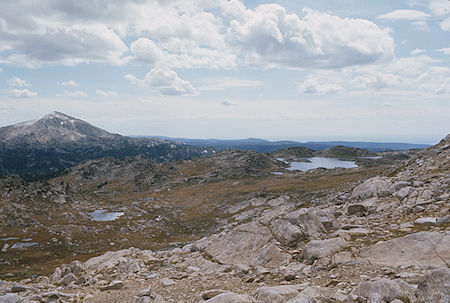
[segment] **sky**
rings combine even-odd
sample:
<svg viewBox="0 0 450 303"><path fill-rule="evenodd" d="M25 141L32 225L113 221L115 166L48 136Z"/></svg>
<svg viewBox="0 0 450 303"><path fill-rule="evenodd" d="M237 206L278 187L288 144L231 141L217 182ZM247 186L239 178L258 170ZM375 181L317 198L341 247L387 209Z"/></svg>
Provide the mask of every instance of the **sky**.
<svg viewBox="0 0 450 303"><path fill-rule="evenodd" d="M273 140L287 139L300 141L323 140L436 143L450 132L450 0L281 0L277 1L229 0L0 0L0 127L37 118L53 111L58 111L87 121L108 131L125 135L154 135L174 137L235 139L252 137Z"/></svg>

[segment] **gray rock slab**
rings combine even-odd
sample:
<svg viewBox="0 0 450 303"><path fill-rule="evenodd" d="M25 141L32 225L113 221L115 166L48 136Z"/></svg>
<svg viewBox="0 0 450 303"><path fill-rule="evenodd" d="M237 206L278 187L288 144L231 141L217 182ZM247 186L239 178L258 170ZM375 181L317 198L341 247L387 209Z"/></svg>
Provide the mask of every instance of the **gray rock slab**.
<svg viewBox="0 0 450 303"><path fill-rule="evenodd" d="M423 225L435 225L437 221L437 218L433 217L423 217L416 220L415 220L414 224Z"/></svg>
<svg viewBox="0 0 450 303"><path fill-rule="evenodd" d="M300 291L304 289L308 285L299 284L301 285L288 285L270 286L266 286L258 288L255 295L257 301L263 303L284 303L295 297Z"/></svg>
<svg viewBox="0 0 450 303"><path fill-rule="evenodd" d="M317 259L325 257L329 257L345 248L349 246L348 242L343 239L338 237L339 238L334 238L322 240L312 240L306 244L303 250L303 258L307 263L311 264Z"/></svg>
<svg viewBox="0 0 450 303"><path fill-rule="evenodd" d="M415 289L410 285L399 279L394 280L390 280L384 278L374 281L368 281L360 283L357 287L353 289L350 295L354 295L362 297L369 300L377 298L376 302L383 302L382 299L386 302L390 302L396 299L403 299L408 298L410 302L415 302Z"/></svg>
<svg viewBox="0 0 450 303"><path fill-rule="evenodd" d="M0 303L16 303L23 302L23 298L22 297L15 294L5 294L7 295L0 296Z"/></svg>
<svg viewBox="0 0 450 303"><path fill-rule="evenodd" d="M314 212L313 209L308 208L304 208L290 213L284 217L293 224L299 227L305 235L309 238L315 238L326 232L326 229Z"/></svg>
<svg viewBox="0 0 450 303"><path fill-rule="evenodd" d="M359 256L364 259L373 264L397 267L397 266L440 267L447 267L450 262L450 232L443 233L437 232L419 232L399 238L393 239L375 244L362 251Z"/></svg>
<svg viewBox="0 0 450 303"><path fill-rule="evenodd" d="M101 291L112 290L118 290L124 287L124 285L123 281L118 280L114 281L113 281L107 285L99 287Z"/></svg>
<svg viewBox="0 0 450 303"><path fill-rule="evenodd" d="M300 228L290 222L286 219L276 219L270 223L270 228L274 236L282 245L290 247L295 247L297 243L307 238Z"/></svg>
<svg viewBox="0 0 450 303"><path fill-rule="evenodd" d="M204 302L213 303L252 303L252 302L251 298L246 295L242 295L230 292L226 292L218 295Z"/></svg>
<svg viewBox="0 0 450 303"><path fill-rule="evenodd" d="M389 195L389 187L391 183L390 179L385 177L381 177L377 176L378 177L371 178L354 188L352 195L354 198L358 198L364 200L373 197L383 197Z"/></svg>
<svg viewBox="0 0 450 303"><path fill-rule="evenodd" d="M268 228L256 222L251 222L239 226L208 238L203 238L195 243L197 248L214 260L222 264L228 264L232 265L239 264L245 264L253 266L275 267L285 264L291 259L290 255L281 251Z"/></svg>
<svg viewBox="0 0 450 303"><path fill-rule="evenodd" d="M418 297L420 302L427 303L445 303L450 302L450 269L446 268L442 268L428 272L421 281L418 286Z"/></svg>

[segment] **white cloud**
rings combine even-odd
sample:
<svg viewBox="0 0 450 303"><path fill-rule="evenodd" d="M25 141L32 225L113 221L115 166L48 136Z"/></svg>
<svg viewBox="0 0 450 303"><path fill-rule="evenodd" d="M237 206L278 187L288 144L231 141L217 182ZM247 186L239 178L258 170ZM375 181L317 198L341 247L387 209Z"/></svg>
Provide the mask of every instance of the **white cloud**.
<svg viewBox="0 0 450 303"><path fill-rule="evenodd" d="M131 43L130 49L135 55L137 59L150 64L154 64L157 61L162 57L162 50L157 46L155 42L146 38L141 38Z"/></svg>
<svg viewBox="0 0 450 303"><path fill-rule="evenodd" d="M450 55L450 47L448 48L443 48L436 50L447 55Z"/></svg>
<svg viewBox="0 0 450 303"><path fill-rule="evenodd" d="M254 10L247 10L243 13L228 13L236 18L231 20L231 24L228 30L228 41L238 49L248 63L267 68L278 66L285 67L292 67L333 68L372 63L380 60L392 58L394 51L393 39L390 35L389 31L380 29L377 25L367 20L359 19L342 18L318 12L307 8L303 10L304 15L302 19L295 14L288 14L283 7L275 4L257 6ZM225 10L230 10L229 6L225 6Z"/></svg>
<svg viewBox="0 0 450 303"><path fill-rule="evenodd" d="M156 67L149 72L148 72L143 80L139 80L138 78L133 75L129 74L125 75L125 78L133 84L136 84L143 87L151 87L157 90L160 94L167 95L195 95L195 90L191 84L191 83L180 78L175 71L164 68Z"/></svg>
<svg viewBox="0 0 450 303"><path fill-rule="evenodd" d="M133 42L131 46L131 50L135 56L135 59L153 65L163 66L167 68L198 68L219 69L217 68L229 69L235 67L236 56L224 47L223 49L215 49L201 46L195 41L174 37L168 41L156 43L146 38L141 38Z"/></svg>
<svg viewBox="0 0 450 303"><path fill-rule="evenodd" d="M82 63L96 62L100 62L118 65L124 63L123 55L128 49L115 32L103 25L92 26L74 25L68 26L56 24L54 28L47 28L36 33L16 34L11 33L6 43L10 44L16 52L6 58L9 62L31 67L37 67L43 64L52 63L56 63L66 65L74 65ZM43 23L41 27L46 26Z"/></svg>
<svg viewBox="0 0 450 303"><path fill-rule="evenodd" d="M337 86L336 91L340 88L350 94L361 94L374 93L395 96L424 96L429 97L435 95L445 95L450 94L450 68L445 66L439 66L440 61L425 55L416 55L409 57L396 59L394 61L381 64L356 67L350 67L339 70L325 71L316 72L309 76L308 79L299 86L300 93L322 93L333 92L333 87L328 90L328 86L331 82L333 86Z"/></svg>
<svg viewBox="0 0 450 303"><path fill-rule="evenodd" d="M416 83L419 87L437 95L450 94L450 68L446 66L433 66L429 68L418 77Z"/></svg>
<svg viewBox="0 0 450 303"><path fill-rule="evenodd" d="M353 88L365 90L380 90L388 88L393 88L399 85L402 79L397 74L393 73L388 73L380 71L376 71L371 73L363 73L358 75L351 80L351 85L352 83Z"/></svg>
<svg viewBox="0 0 450 303"><path fill-rule="evenodd" d="M10 63L31 67L38 67L44 64L55 64L73 65L88 62L99 62L113 64L122 64L125 60L123 56L128 51L127 47L114 29L114 25L106 19L100 20L99 16L92 16L91 20L81 20L79 15L77 16L75 10L69 13L69 6L86 7L86 16L91 15L93 11L102 11L107 7L114 6L107 3L95 3L103 9L93 9L93 3L87 1L77 4L73 1L64 1L64 5L56 1L42 0L39 4L39 9L31 2L2 2L2 9L0 13L0 19L3 26L1 39L0 59Z"/></svg>
<svg viewBox="0 0 450 303"><path fill-rule="evenodd" d="M131 24L133 35L139 37L131 44L130 49L135 59L153 65L162 66L169 69L178 68L202 68L215 69L220 68L229 69L235 67L236 56L227 45L225 39L225 28L221 16L204 10L218 5L218 2L210 1L175 1L168 2L146 2L133 11L133 20Z"/></svg>
<svg viewBox="0 0 450 303"><path fill-rule="evenodd" d="M86 92L82 91L69 91L65 90L61 93L56 95L59 97L72 98L83 98L88 97L88 94Z"/></svg>
<svg viewBox="0 0 450 303"><path fill-rule="evenodd" d="M426 52L427 51L423 49L419 49L417 48L413 50L409 53L412 55L415 55L422 54Z"/></svg>
<svg viewBox="0 0 450 303"><path fill-rule="evenodd" d="M203 83L206 83L197 89L204 91L221 91L225 90L229 88L239 88L254 87L258 87L263 85L262 81L250 80L241 79L225 78L218 79L204 79Z"/></svg>
<svg viewBox="0 0 450 303"><path fill-rule="evenodd" d="M62 86L66 86L73 87L78 86L78 82L77 84L74 80L70 80L62 82L59 84Z"/></svg>
<svg viewBox="0 0 450 303"><path fill-rule="evenodd" d="M403 20L410 21L423 20L421 21L427 20L430 16L430 15L424 12L416 10L397 10L378 16L377 19L381 19L393 21Z"/></svg>
<svg viewBox="0 0 450 303"><path fill-rule="evenodd" d="M429 2L428 7L432 14L436 16L441 16L445 15L450 14L450 1L446 0L433 0Z"/></svg>
<svg viewBox="0 0 450 303"><path fill-rule="evenodd" d="M38 67L45 64L57 64L72 65L94 62L121 65L133 59L166 69L188 68L233 69L243 58L248 63L266 68L277 66L290 68L305 67L331 68L370 63L393 56L393 40L389 33L368 20L343 18L306 9L302 17L287 13L283 7L275 4L258 6L248 10L240 0L159 1L131 0L127 1L111 0L78 1L72 0L61 1L41 0L37 9L30 1L1 3L0 24L4 24L4 33L0 38L0 61L31 67Z"/></svg>
<svg viewBox="0 0 450 303"><path fill-rule="evenodd" d="M297 87L300 94L333 94L338 93L343 91L343 87L339 85L331 83L318 83L316 80L312 79L307 79Z"/></svg>
<svg viewBox="0 0 450 303"><path fill-rule="evenodd" d="M21 79L17 77L15 77L8 80L7 83L9 87L26 87L30 86L30 83L28 81Z"/></svg>
<svg viewBox="0 0 450 303"><path fill-rule="evenodd" d="M446 31L450 31L450 17L447 18L443 21L440 23L440 27L444 30Z"/></svg>
<svg viewBox="0 0 450 303"><path fill-rule="evenodd" d="M27 89L12 89L10 92L10 97L15 98L29 98L36 97L39 95L35 92L33 92Z"/></svg>
<svg viewBox="0 0 450 303"><path fill-rule="evenodd" d="M96 94L101 97L113 97L117 96L117 92L111 91L105 91L98 89L96 89Z"/></svg>
<svg viewBox="0 0 450 303"><path fill-rule="evenodd" d="M126 74L124 77L124 79L128 80L131 84L136 85L140 84L139 83L139 81L136 76L135 76L131 74Z"/></svg>

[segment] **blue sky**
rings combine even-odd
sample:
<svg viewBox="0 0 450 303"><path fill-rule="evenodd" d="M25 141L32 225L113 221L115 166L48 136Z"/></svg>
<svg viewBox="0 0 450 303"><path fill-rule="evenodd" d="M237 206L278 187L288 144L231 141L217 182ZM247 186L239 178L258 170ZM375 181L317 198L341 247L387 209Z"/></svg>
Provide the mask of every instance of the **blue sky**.
<svg viewBox="0 0 450 303"><path fill-rule="evenodd" d="M321 140L361 140L436 143L450 131L450 0L361 1L347 0L312 1L166 0L118 0L14 1L0 0L0 126L37 118L55 110L80 118L112 132L128 135L158 135L195 138L239 138L256 137L270 139Z"/></svg>

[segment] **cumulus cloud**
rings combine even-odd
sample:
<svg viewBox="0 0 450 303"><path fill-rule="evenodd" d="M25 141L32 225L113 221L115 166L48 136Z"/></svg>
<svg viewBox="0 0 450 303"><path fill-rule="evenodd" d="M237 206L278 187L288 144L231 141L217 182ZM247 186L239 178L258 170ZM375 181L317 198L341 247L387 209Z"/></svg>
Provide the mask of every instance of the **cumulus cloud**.
<svg viewBox="0 0 450 303"><path fill-rule="evenodd" d="M0 60L28 67L38 67L44 64L57 64L72 65L94 62L110 64L124 64L133 59L150 65L171 70L181 68L233 69L243 58L248 63L265 68L276 67L299 68L327 68L342 67L376 62L393 56L394 43L388 30L383 30L369 20L342 18L305 9L302 17L288 13L280 4L261 5L249 10L240 0L209 1L182 1L104 0L82 1L68 0L64 1L42 0L38 9L30 1L1 3L0 24L4 24L3 34L0 38Z"/></svg>
<svg viewBox="0 0 450 303"><path fill-rule="evenodd" d="M440 27L444 30L446 31L450 31L450 17L447 18L443 21L440 23Z"/></svg>
<svg viewBox="0 0 450 303"><path fill-rule="evenodd" d="M377 19L382 19L392 21L404 20L409 21L423 20L427 20L430 16L430 15L424 12L416 10L396 10L379 16L378 15Z"/></svg>
<svg viewBox="0 0 450 303"><path fill-rule="evenodd" d="M443 16L449 14L450 14L450 1L446 0L433 0L429 2L428 7L432 14L436 16Z"/></svg>
<svg viewBox="0 0 450 303"><path fill-rule="evenodd" d="M378 71L371 73L363 73L355 77L351 80L351 84L352 84L354 88L366 90L380 90L388 88L392 88L397 87L400 82L402 81L401 77L394 73L388 73L380 71Z"/></svg>
<svg viewBox="0 0 450 303"><path fill-rule="evenodd" d="M443 48L436 50L439 52L443 53L447 55L450 55L450 47L448 48Z"/></svg>
<svg viewBox="0 0 450 303"><path fill-rule="evenodd" d="M48 63L57 63L67 65L74 65L89 62L101 62L119 65L124 62L122 56L129 49L113 31L102 25L86 27L86 26L73 26L67 27L62 26L51 29L46 29L41 33L34 35L27 34L27 38L20 35L11 35L6 42L17 52L7 57L8 61L31 67L36 67Z"/></svg>
<svg viewBox="0 0 450 303"><path fill-rule="evenodd" d="M145 62L150 64L154 64L162 55L162 50L157 46L155 42L149 39L145 38L140 38L132 43L130 47L130 49L135 55L137 59Z"/></svg>
<svg viewBox="0 0 450 303"><path fill-rule="evenodd" d="M39 95L35 92L33 92L27 89L14 89L10 90L10 97L15 98L29 98L36 97Z"/></svg>
<svg viewBox="0 0 450 303"><path fill-rule="evenodd" d="M240 50L248 63L264 67L288 67L333 68L372 63L384 59L392 58L394 50L393 40L388 31L380 29L377 25L367 20L344 18L318 12L307 8L303 9L304 17L300 18L295 14L288 14L284 8L276 4L261 5L252 10L247 10L235 19L231 20L231 24L228 30L228 41Z"/></svg>
<svg viewBox="0 0 450 303"><path fill-rule="evenodd" d="M67 80L69 81L64 81L59 84L62 86L66 86L73 87L78 86L78 82L77 84L74 80Z"/></svg>
<svg viewBox="0 0 450 303"><path fill-rule="evenodd" d="M226 47L219 49L199 46L198 42L191 40L174 37L167 41L157 43L146 38L141 38L135 41L131 44L131 48L136 60L144 62L153 65L163 66L167 68L198 68L219 69L217 68L229 69L235 67L236 55L232 54Z"/></svg>
<svg viewBox="0 0 450 303"><path fill-rule="evenodd" d="M0 58L8 62L33 67L38 67L43 64L57 64L74 65L82 63L97 62L111 64L125 64L132 58L152 65L161 59L165 67L172 68L198 67L207 68L233 68L236 57L226 46L224 28L221 14L216 15L206 10L219 6L213 1L148 1L136 0L120 1L116 0L108 1L103 0L85 1L67 0L63 2L50 0L41 0L37 9L32 2L4 3L0 12L0 20L4 25L5 34L0 39ZM129 49L125 43L134 40Z"/></svg>
<svg viewBox="0 0 450 303"><path fill-rule="evenodd" d="M297 87L300 94L335 94L343 91L344 90L342 86L336 84L330 83L318 83L316 80L312 79L307 79Z"/></svg>
<svg viewBox="0 0 450 303"><path fill-rule="evenodd" d="M446 66L432 66L420 75L417 79L416 84L423 89L437 95L450 94L450 68Z"/></svg>
<svg viewBox="0 0 450 303"><path fill-rule="evenodd" d="M126 74L124 77L124 79L128 80L131 84L136 85L140 83L136 76L135 76L131 74Z"/></svg>
<svg viewBox="0 0 450 303"><path fill-rule="evenodd" d="M124 62L124 55L128 48L113 28L113 24L107 21L94 18L88 21L78 19L73 13L69 14L63 8L75 3L75 1L64 1L67 5L58 5L58 1L42 0L39 4L39 9L31 2L2 2L2 9L0 13L0 20L4 25L2 30L0 56L4 61L30 67L37 67L43 64L52 63L71 65L88 62L102 62L112 64L120 64ZM107 3L90 3L86 1L81 1L83 6L93 11L102 11L104 7L112 6ZM92 9L96 5L102 5L102 9Z"/></svg>
<svg viewBox="0 0 450 303"><path fill-rule="evenodd" d="M241 79L225 78L218 79L206 79L202 82L206 83L197 89L204 91L221 91L225 90L229 88L239 88L254 87L258 87L263 85L262 81L250 80Z"/></svg>
<svg viewBox="0 0 450 303"><path fill-rule="evenodd" d="M101 97L113 97L117 96L117 92L111 91L105 91L98 89L96 89L96 94Z"/></svg>
<svg viewBox="0 0 450 303"><path fill-rule="evenodd" d="M30 83L28 81L21 79L17 77L15 77L8 80L7 83L9 87L26 87L30 86Z"/></svg>
<svg viewBox="0 0 450 303"><path fill-rule="evenodd" d="M440 61L425 55L417 55L404 58L399 58L391 62L375 65L352 67L324 72L316 72L309 76L308 79L299 86L299 93L333 93L333 86L337 86L335 90L340 91L340 89L344 90L349 93L368 92L393 94L397 95L402 94L426 95L425 96L450 94L450 68L445 66L439 66ZM329 83L332 83L331 89L328 88Z"/></svg>
<svg viewBox="0 0 450 303"><path fill-rule="evenodd" d="M151 87L155 89L160 93L164 95L191 95L195 94L195 90L191 83L187 81L180 78L175 71L165 68L155 67L149 72L148 72L143 80L138 79L136 76L129 74L125 75L125 79L131 82L131 84L135 84L144 87Z"/></svg>
<svg viewBox="0 0 450 303"><path fill-rule="evenodd" d="M88 94L86 92L82 91L69 91L65 90L61 93L56 95L59 97L72 98L83 98L88 97Z"/></svg>

